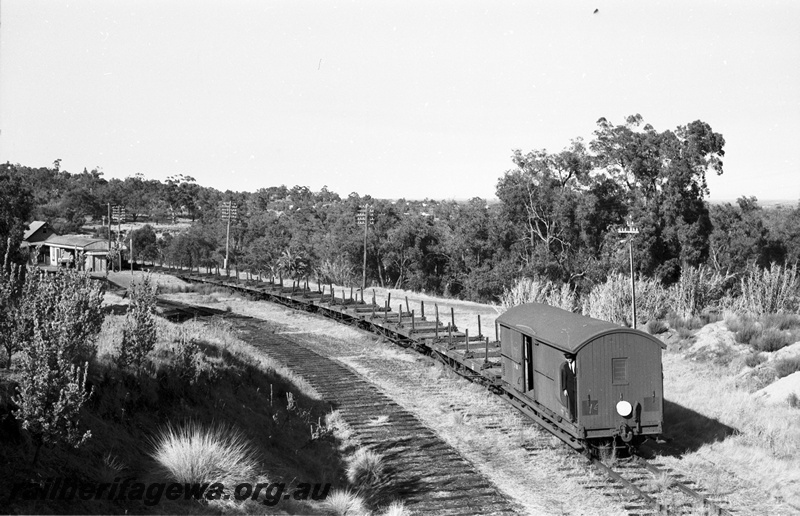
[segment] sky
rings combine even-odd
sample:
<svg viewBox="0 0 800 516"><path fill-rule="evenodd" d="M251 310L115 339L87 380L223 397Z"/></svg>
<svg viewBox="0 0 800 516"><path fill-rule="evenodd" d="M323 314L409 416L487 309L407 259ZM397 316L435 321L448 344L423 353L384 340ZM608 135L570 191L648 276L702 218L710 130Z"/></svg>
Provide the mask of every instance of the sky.
<svg viewBox="0 0 800 516"><path fill-rule="evenodd" d="M139 173L159 181L176 174L190 175L205 187L251 191L280 184L309 186L314 192L325 186L343 196L356 192L381 198L442 199L493 198L499 178L511 168L512 149L560 151L576 136L589 140L600 116L620 125L628 115L639 113L660 132L701 119L726 138L723 176L708 175L712 200L734 199L747 194L766 199L800 199L800 1L615 0L492 1L284 1L0 0L0 161L49 167L57 158L70 173L99 167L107 178L123 178Z"/></svg>

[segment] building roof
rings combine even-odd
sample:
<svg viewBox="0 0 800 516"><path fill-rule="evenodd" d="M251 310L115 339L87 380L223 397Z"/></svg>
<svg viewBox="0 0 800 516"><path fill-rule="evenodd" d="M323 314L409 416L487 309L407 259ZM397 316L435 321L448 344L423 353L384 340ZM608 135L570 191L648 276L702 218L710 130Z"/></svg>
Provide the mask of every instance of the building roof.
<svg viewBox="0 0 800 516"><path fill-rule="evenodd" d="M85 235L53 235L41 243L50 246L70 249L77 248L82 251L91 252L103 252L108 250L109 246L109 242L107 239L92 237ZM120 248L126 249L125 245Z"/></svg>
<svg viewBox="0 0 800 516"><path fill-rule="evenodd" d="M32 236L40 229L48 223L45 221L32 221L28 226L28 227L24 233L23 237L23 241L26 241Z"/></svg>
<svg viewBox="0 0 800 516"><path fill-rule="evenodd" d="M656 343L663 348L664 344L659 340L647 333L604 321L588 317L544 304L536 303L530 303L511 308L496 319L498 323L521 332L558 349L566 353L576 353L581 348L596 338L610 333L633 333L645 339Z"/></svg>

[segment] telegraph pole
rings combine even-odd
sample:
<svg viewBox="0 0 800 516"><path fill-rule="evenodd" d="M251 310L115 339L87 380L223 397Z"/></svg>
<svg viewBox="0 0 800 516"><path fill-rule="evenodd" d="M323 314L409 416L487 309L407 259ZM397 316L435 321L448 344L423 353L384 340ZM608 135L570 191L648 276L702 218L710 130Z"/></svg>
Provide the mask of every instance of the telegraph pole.
<svg viewBox="0 0 800 516"><path fill-rule="evenodd" d="M364 225L364 245L362 275L362 293L366 286L366 272L367 250L367 244L368 226L374 222L374 218L370 212L370 205L367 204L359 210L356 220L358 225Z"/></svg>
<svg viewBox="0 0 800 516"><path fill-rule="evenodd" d="M617 229L617 233L627 235L629 251L630 273L632 304L633 328L636 329L637 325L636 298L635 300L635 282L633 262L632 251L632 239L634 235L639 233L639 229L633 226L630 218L629 217L627 226L623 228Z"/></svg>
<svg viewBox="0 0 800 516"><path fill-rule="evenodd" d="M119 270L121 273L121 242L124 242L121 237L121 223L126 217L126 208L121 205L115 205L111 208L109 223L109 249L110 247L110 239L111 217L112 215L115 218L118 224L118 232L115 244L118 250L118 260Z"/></svg>
<svg viewBox="0 0 800 516"><path fill-rule="evenodd" d="M224 262L224 268L228 277L229 275L229 240L231 220L237 213L237 205L228 200L220 204L223 218L227 220L225 257Z"/></svg>

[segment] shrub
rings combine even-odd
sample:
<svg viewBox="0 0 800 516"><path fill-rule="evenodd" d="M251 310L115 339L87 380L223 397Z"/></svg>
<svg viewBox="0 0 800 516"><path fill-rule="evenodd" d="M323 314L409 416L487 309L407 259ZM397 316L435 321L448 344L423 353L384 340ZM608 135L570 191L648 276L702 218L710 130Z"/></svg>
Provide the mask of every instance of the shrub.
<svg viewBox="0 0 800 516"><path fill-rule="evenodd" d="M22 427L30 433L36 446L33 463L37 465L41 447L46 444L51 445L67 444L78 448L91 436L91 432L80 433L79 426L80 410L89 397L91 393L86 391L86 379L88 371L88 362L82 369L73 364L72 359L65 351L67 347L63 339L65 335L54 330L42 331L39 322L34 322L34 339L24 350L22 362L22 372L18 393L12 400L19 407L15 412L15 417L22 421ZM51 335L62 335L61 339L52 339Z"/></svg>
<svg viewBox="0 0 800 516"><path fill-rule="evenodd" d="M759 316L772 313L790 311L797 306L800 285L797 278L797 267L782 267L773 263L770 268L761 270L754 267L750 268L747 273L741 280L741 308L750 313Z"/></svg>
<svg viewBox="0 0 800 516"><path fill-rule="evenodd" d="M787 396L787 402L790 407L800 409L800 396L793 392Z"/></svg>
<svg viewBox="0 0 800 516"><path fill-rule="evenodd" d="M364 448L360 448L349 458L347 468L347 476L350 483L354 485L373 484L379 480L383 471L384 466L382 457L378 454Z"/></svg>
<svg viewBox="0 0 800 516"><path fill-rule="evenodd" d="M734 333L735 341L744 344L749 344L762 334L762 330L760 324L747 317L732 317L725 320L728 329Z"/></svg>
<svg viewBox="0 0 800 516"><path fill-rule="evenodd" d="M800 316L795 314L781 313L766 314L762 319L764 326L774 328L781 330L789 330L800 326Z"/></svg>
<svg viewBox="0 0 800 516"><path fill-rule="evenodd" d="M22 293L22 309L16 313L14 336L20 340L21 360L21 373L18 392L13 399L19 408L14 415L21 420L23 428L29 432L36 446L33 461L37 463L42 445L66 444L77 447L90 437L90 432L81 433L79 429L80 411L91 394L85 389L89 360L93 359L97 352L96 341L105 315L101 309L102 295L100 284L77 272L60 270L50 275L32 271L25 277Z"/></svg>
<svg viewBox="0 0 800 516"><path fill-rule="evenodd" d="M23 270L18 266L11 265L7 271L4 266L0 271L0 343L5 348L7 356L6 367L10 367L13 354L21 348L22 339L17 333L23 312L21 305L25 298L22 294L24 283Z"/></svg>
<svg viewBox="0 0 800 516"><path fill-rule="evenodd" d="M693 336L693 332L689 329L685 327L682 327L678 329L678 335L680 339L687 339Z"/></svg>
<svg viewBox="0 0 800 516"><path fill-rule="evenodd" d="M793 357L776 361L774 368L777 374L778 378L782 378L800 370L800 357Z"/></svg>
<svg viewBox="0 0 800 516"><path fill-rule="evenodd" d="M668 329L666 324L659 320L649 320L645 328L647 332L653 335L664 333Z"/></svg>
<svg viewBox="0 0 800 516"><path fill-rule="evenodd" d="M669 296L673 309L684 318L697 316L713 304L718 304L725 292L725 285L732 279L732 275L723 275L704 266L698 267L687 267L682 270L679 280L669 288Z"/></svg>
<svg viewBox="0 0 800 516"><path fill-rule="evenodd" d="M706 323L703 317L683 317L674 312L670 312L667 318L667 320L671 328L678 330L685 328L690 330L701 329Z"/></svg>
<svg viewBox="0 0 800 516"><path fill-rule="evenodd" d="M319 266L315 269L315 273L318 283L326 284L349 285L354 285L356 282L356 276L354 270L345 257L339 256L332 260L328 259L322 261Z"/></svg>
<svg viewBox="0 0 800 516"><path fill-rule="evenodd" d="M216 425L206 429L198 423L190 423L177 428L169 425L160 432L153 442L153 450L151 454L160 467L161 473L177 483L213 483L234 484L256 478L258 464L253 450L249 442L240 431L225 425Z"/></svg>
<svg viewBox="0 0 800 516"><path fill-rule="evenodd" d="M519 278L511 289L505 289L500 298L500 305L503 311L514 306L532 302L548 304L569 311L577 310L577 296L575 290L567 283L558 284L548 280L525 278Z"/></svg>
<svg viewBox="0 0 800 516"><path fill-rule="evenodd" d="M757 366L765 361L766 361L766 357L762 353L758 352L754 352L749 354L745 357L745 365L752 368Z"/></svg>
<svg viewBox="0 0 800 516"><path fill-rule="evenodd" d="M149 276L145 276L141 282L132 284L129 289L130 301L128 306L120 349L116 360L119 367L124 368L132 364L137 370L141 370L150 351L154 348L157 337L157 330L155 308L155 289L151 284Z"/></svg>
<svg viewBox="0 0 800 516"><path fill-rule="evenodd" d="M584 301L583 314L591 317L616 323L632 326L632 299L630 289L630 278L619 274L614 276L609 276L606 282L595 286ZM669 306L667 292L657 280L639 277L636 282L637 322L644 324L645 321L656 319L663 319L667 313Z"/></svg>
<svg viewBox="0 0 800 516"><path fill-rule="evenodd" d="M773 328L769 328L762 331L760 336L751 341L754 348L760 351L772 352L780 349L791 343L789 336L785 333Z"/></svg>

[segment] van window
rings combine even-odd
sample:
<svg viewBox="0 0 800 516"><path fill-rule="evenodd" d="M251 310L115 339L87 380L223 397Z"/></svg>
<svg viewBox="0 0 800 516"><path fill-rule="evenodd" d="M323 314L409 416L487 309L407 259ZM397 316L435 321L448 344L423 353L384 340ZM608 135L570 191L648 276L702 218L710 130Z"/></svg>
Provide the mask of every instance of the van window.
<svg viewBox="0 0 800 516"><path fill-rule="evenodd" d="M612 358L612 385L621 385L628 384L628 369L627 365L628 359L624 357L619 358Z"/></svg>

